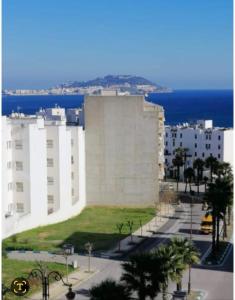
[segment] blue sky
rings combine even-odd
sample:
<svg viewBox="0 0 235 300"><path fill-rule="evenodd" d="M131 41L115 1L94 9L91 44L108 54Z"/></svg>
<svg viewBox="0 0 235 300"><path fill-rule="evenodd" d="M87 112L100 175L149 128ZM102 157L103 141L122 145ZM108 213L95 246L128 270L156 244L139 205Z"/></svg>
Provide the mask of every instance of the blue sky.
<svg viewBox="0 0 235 300"><path fill-rule="evenodd" d="M130 74L143 76L159 84L177 89L195 89L232 88L232 0L137 0L3 0L3 88L33 88L50 87L67 80L85 80L109 74Z"/></svg>

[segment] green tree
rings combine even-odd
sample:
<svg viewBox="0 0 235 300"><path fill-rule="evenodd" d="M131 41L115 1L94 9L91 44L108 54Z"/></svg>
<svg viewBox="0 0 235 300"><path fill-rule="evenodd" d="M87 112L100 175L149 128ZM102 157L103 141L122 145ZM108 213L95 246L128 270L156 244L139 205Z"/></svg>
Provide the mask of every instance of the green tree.
<svg viewBox="0 0 235 300"><path fill-rule="evenodd" d="M199 253L197 249L193 244L192 241L191 241L186 238L173 238L170 242L169 246L170 245L175 253L178 253L179 257L180 255L182 260L182 265L187 267L189 270L188 286L189 292L191 289L191 266L199 262Z"/></svg>
<svg viewBox="0 0 235 300"><path fill-rule="evenodd" d="M181 157L183 162L184 171L185 173L187 158L187 153L189 150L188 148L184 148L180 147L175 149L175 153Z"/></svg>
<svg viewBox="0 0 235 300"><path fill-rule="evenodd" d="M225 235L226 233L226 213L227 209L231 202L231 198L233 197L233 187L231 182L227 176L223 178L217 178L215 182L208 185L208 189L206 192L204 197L209 205L209 211L212 215L213 230L212 231L212 252L214 256L217 248L218 250L219 246L220 233L219 229L220 221L222 218L225 228Z"/></svg>
<svg viewBox="0 0 235 300"><path fill-rule="evenodd" d="M183 159L181 155L180 157L180 155L176 153L175 157L172 161L173 165L176 167L177 171L176 175L177 185L177 192L178 190L178 186L180 175L180 167L184 166L183 165Z"/></svg>
<svg viewBox="0 0 235 300"><path fill-rule="evenodd" d="M197 173L197 192L199 196L199 186L200 180L202 177L203 170L204 164L205 164L203 160L199 158L195 159L197 160L194 160L193 164L193 168L196 169Z"/></svg>
<svg viewBox="0 0 235 300"><path fill-rule="evenodd" d="M125 282L129 291L132 292L136 291L138 295L138 300L145 300L149 296L152 300L160 290L160 282L159 278L160 274L158 270L154 266L152 256L150 253L138 253L140 254L135 254L131 256L128 262L124 262L122 265L124 272L120 280Z"/></svg>
<svg viewBox="0 0 235 300"><path fill-rule="evenodd" d="M187 191L187 187L189 183L189 188L191 193L191 183L195 176L193 168L189 167L190 168L185 169L184 173L185 183L185 194Z"/></svg>
<svg viewBox="0 0 235 300"><path fill-rule="evenodd" d="M161 245L161 246L157 248L153 254L153 260L156 262L152 265L157 265L158 264L160 268L160 272L161 276L160 285L162 293L163 300L167 300L167 291L169 283L170 280L178 283L182 280L181 279L184 269L184 265L182 264L182 260L181 255L178 254L180 253L176 253L172 247L168 245Z"/></svg>
<svg viewBox="0 0 235 300"><path fill-rule="evenodd" d="M95 286L92 287L89 292L90 292L90 300L111 300L109 299L116 300L121 300L119 299L126 300L130 300L130 293L122 284L118 283L117 283L113 280L108 279Z"/></svg>
<svg viewBox="0 0 235 300"><path fill-rule="evenodd" d="M214 156L210 156L206 158L205 163L205 167L210 169L210 180L211 184L213 180L213 173L215 174L219 163L217 159L218 158L212 157Z"/></svg>

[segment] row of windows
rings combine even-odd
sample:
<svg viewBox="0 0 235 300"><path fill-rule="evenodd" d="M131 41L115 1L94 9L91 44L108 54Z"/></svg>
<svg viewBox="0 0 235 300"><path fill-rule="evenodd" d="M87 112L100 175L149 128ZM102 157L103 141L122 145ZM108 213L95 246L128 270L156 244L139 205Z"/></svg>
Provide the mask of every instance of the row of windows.
<svg viewBox="0 0 235 300"><path fill-rule="evenodd" d="M15 150L16 148L18 150L23 149L23 144L22 140L16 140L14 141L15 145ZM47 148L53 148L54 144L53 140L49 139L47 141ZM7 149L12 149L13 147L13 142L11 141L7 141ZM72 148L74 144L74 140L72 139L71 139L71 144Z"/></svg>
<svg viewBox="0 0 235 300"><path fill-rule="evenodd" d="M18 150L23 149L23 145L22 140L15 140L14 142L15 146L15 150L16 149ZM7 141L7 149L12 149L13 147L13 142L11 141Z"/></svg>
<svg viewBox="0 0 235 300"><path fill-rule="evenodd" d="M22 182L16 182L15 184L15 188L17 192L23 192L24 190L24 186ZM9 184L8 182L8 191L12 191L14 187L14 185L11 181Z"/></svg>
<svg viewBox="0 0 235 300"><path fill-rule="evenodd" d="M54 178L52 177L47 177L47 184L49 185L53 185L54 183ZM74 179L74 172L71 172L71 179Z"/></svg>
<svg viewBox="0 0 235 300"><path fill-rule="evenodd" d="M211 140L212 135L210 134L206 134L205 136L206 140ZM173 138L177 138L177 134L176 133L172 133L171 137ZM182 132L181 134L180 132L179 137L182 138L183 136ZM221 136L219 134L218 136L218 140L221 140ZM194 138L197 139L198 135L197 137L197 133L196 135L195 133ZM168 137L168 133L166 133L165 136Z"/></svg>
<svg viewBox="0 0 235 300"><path fill-rule="evenodd" d="M211 144L205 144L205 148L208 150L209 149L211 149ZM172 146L175 147L175 140L172 141ZM183 144L181 141L179 145L181 148L183 145ZM195 142L194 147L197 148L198 144L196 143ZM219 146L218 144L218 150L222 149L221 148L220 144ZM168 146L168 142L166 140L165 145L166 146Z"/></svg>
<svg viewBox="0 0 235 300"><path fill-rule="evenodd" d="M54 144L53 140L49 139L47 141L47 148L53 148ZM72 148L74 145L74 141L75 140L71 139L71 144Z"/></svg>
<svg viewBox="0 0 235 300"><path fill-rule="evenodd" d="M15 164L14 164L10 161L8 161L7 164L7 168L9 169L13 168L14 165L15 167L16 171L22 171L23 169L23 162L19 161L16 161Z"/></svg>

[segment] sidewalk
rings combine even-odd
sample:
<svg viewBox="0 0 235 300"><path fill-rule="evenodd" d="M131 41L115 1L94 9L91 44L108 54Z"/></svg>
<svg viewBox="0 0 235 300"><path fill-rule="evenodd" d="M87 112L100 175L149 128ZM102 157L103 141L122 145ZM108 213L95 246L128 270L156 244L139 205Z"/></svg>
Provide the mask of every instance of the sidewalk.
<svg viewBox="0 0 235 300"><path fill-rule="evenodd" d="M144 225L136 231L130 237L130 235L124 239L120 241L120 250L122 251L119 251L119 245L116 246L112 249L104 253L103 253L105 257L116 258L120 257L124 254L129 252L142 242L147 238L152 236L155 233L174 215L175 211L174 207L171 205L161 204L161 208L159 205L159 211L157 215L151 221Z"/></svg>

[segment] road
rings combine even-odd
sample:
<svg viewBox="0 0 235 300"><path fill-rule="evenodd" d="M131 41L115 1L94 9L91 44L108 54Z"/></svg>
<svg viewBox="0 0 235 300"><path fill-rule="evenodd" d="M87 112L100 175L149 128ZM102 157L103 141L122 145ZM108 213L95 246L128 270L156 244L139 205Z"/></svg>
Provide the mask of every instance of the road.
<svg viewBox="0 0 235 300"><path fill-rule="evenodd" d="M233 252L231 248L223 266L212 267L198 266L192 268L192 289L205 291L207 300L233 300ZM174 236L184 236L189 237L190 231L191 212L189 204L183 204L183 207L178 209L174 217L162 227L160 232L159 232L149 239L134 251L151 251L162 243L166 243L168 239ZM119 280L122 272L121 265L122 262L117 260L103 259L101 264L98 258L93 258L93 264L99 266L100 272L97 273L91 278L77 286L72 287L77 294L75 300L88 300L89 298L87 292L92 286L108 278ZM192 210L193 233L192 238L199 250L202 257L210 246L211 236L201 235L199 231L200 225L200 220L203 213L200 204L194 204ZM186 272L183 279L183 288L187 290L187 272ZM172 292L175 288L175 284L171 283L169 287L169 292ZM66 298L62 294L59 300L63 300ZM157 299L161 299L160 295Z"/></svg>

